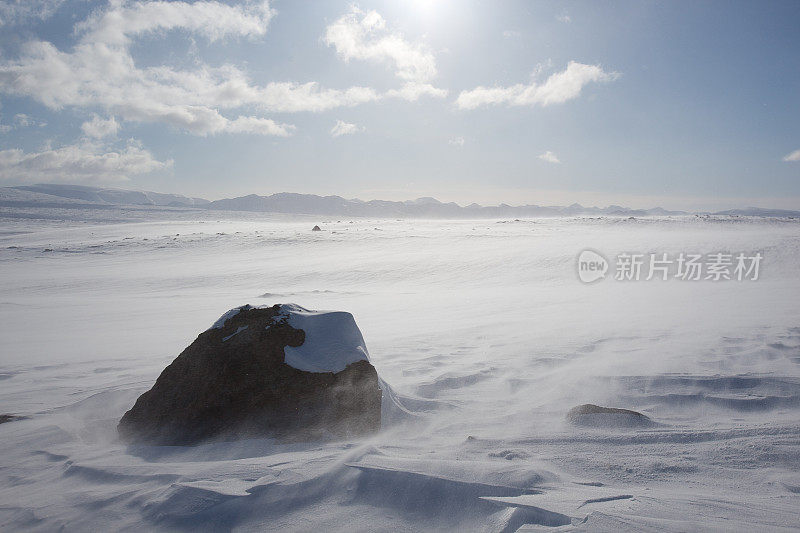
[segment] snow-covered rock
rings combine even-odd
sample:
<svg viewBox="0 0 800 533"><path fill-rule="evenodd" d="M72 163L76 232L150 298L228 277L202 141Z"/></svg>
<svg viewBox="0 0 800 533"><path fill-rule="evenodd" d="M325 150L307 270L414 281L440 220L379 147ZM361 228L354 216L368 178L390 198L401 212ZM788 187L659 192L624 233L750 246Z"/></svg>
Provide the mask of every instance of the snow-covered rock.
<svg viewBox="0 0 800 533"><path fill-rule="evenodd" d="M118 427L120 435L127 440L165 444L189 444L212 438L231 438L268 435L286 439L308 439L357 436L379 430L381 422L381 383L374 368L369 362L364 340L350 313L310 311L293 304L256 307L245 305L226 312L212 327L204 332L162 372L152 389L140 396L133 408L124 415Z"/></svg>
<svg viewBox="0 0 800 533"><path fill-rule="evenodd" d="M340 372L349 365L358 361L370 361L363 337L351 313L340 311L323 311L309 310L295 304L278 304L279 312L274 318L274 323L287 323L293 328L305 331L305 339L302 345L295 347L289 346L285 347L285 363L299 370L310 372ZM267 306L254 307L246 305L228 310L212 325L212 329L222 329L228 321L244 310L271 308Z"/></svg>
<svg viewBox="0 0 800 533"><path fill-rule="evenodd" d="M604 407L592 404L584 404L572 408L567 414L567 420L576 425L594 427L625 427L629 428L638 427L647 427L655 424L650 418L639 412L627 409Z"/></svg>

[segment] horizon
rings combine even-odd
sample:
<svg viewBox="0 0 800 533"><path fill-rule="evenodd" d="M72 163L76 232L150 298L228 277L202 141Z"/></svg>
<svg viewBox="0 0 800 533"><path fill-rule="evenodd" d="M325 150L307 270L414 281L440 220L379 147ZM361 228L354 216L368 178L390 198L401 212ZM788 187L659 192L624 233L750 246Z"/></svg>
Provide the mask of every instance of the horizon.
<svg viewBox="0 0 800 533"><path fill-rule="evenodd" d="M615 202L603 204L587 204L579 202L572 202L559 204L545 203L510 203L506 202L490 203L472 202L468 203L445 200L432 196L424 196L413 198L398 199L374 198L363 198L333 194L304 193L286 190L273 192L265 194L251 193L245 195L214 198L207 198L181 192L169 192L138 189L127 189L117 186L104 187L96 185L57 183L38 183L4 186L8 188L57 187L77 187L89 189L108 190L162 194L170 194L212 202L223 200L232 200L254 196L264 198L279 195L289 195L312 196L321 198L332 197L347 200L367 203L372 202L387 202L410 203L422 200L432 200L442 205L454 204L463 209L476 205L481 208L494 208L504 206L511 208L531 207L550 208L566 208L577 206L586 209L597 209L604 210L616 207L631 210L653 210L662 209L666 211L681 212L688 214L715 214L720 212L751 209L755 210L796 211L791 209L785 209L773 206L763 206L751 205L713 209L679 209L666 207L662 205L652 205L638 206Z"/></svg>
<svg viewBox="0 0 800 533"><path fill-rule="evenodd" d="M39 0L0 6L0 186L52 181L196 195L211 199L291 189L300 193L394 200L431 196L462 204L617 205L708 211L749 207L800 209L800 53L800 10L795 2L620 3L616 4L541 2L368 1L319 3L211 1L203 4L88 0Z"/></svg>

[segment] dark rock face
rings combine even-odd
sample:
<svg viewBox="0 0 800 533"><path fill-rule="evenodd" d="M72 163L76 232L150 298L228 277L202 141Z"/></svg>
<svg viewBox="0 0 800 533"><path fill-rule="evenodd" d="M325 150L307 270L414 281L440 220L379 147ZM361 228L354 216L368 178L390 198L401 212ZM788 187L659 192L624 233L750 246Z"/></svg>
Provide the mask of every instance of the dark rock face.
<svg viewBox="0 0 800 533"><path fill-rule="evenodd" d="M572 408L566 415L567 420L574 424L583 426L604 427L646 427L654 424L650 418L643 414L636 411L625 409L598 406L593 404L585 404Z"/></svg>
<svg viewBox="0 0 800 533"><path fill-rule="evenodd" d="M272 436L289 440L303 440L364 435L381 429L381 391L376 370L367 360L353 362L339 372L306 372L285 364L284 346L298 347L304 343L306 332L290 326L281 314L280 305L267 308L243 307L220 327L206 330L162 372L152 389L142 394L120 421L117 431L124 440L156 444L185 445L212 438L228 439L261 436Z"/></svg>
<svg viewBox="0 0 800 533"><path fill-rule="evenodd" d="M320 227L317 225L315 225L312 229L312 231L322 231Z"/></svg>

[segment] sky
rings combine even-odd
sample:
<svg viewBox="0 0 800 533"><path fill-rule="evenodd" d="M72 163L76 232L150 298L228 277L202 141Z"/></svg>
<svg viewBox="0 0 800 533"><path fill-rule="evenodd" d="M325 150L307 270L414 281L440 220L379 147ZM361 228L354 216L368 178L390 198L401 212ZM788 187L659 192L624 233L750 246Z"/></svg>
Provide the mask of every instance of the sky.
<svg viewBox="0 0 800 533"><path fill-rule="evenodd" d="M467 204L618 205L683 209L720 209L749 206L800 209L800 3L793 1L735 2L393 0L389 1L171 1L5 0L0 3L0 184L69 183L178 193L210 199L287 191L400 201L425 196Z"/></svg>

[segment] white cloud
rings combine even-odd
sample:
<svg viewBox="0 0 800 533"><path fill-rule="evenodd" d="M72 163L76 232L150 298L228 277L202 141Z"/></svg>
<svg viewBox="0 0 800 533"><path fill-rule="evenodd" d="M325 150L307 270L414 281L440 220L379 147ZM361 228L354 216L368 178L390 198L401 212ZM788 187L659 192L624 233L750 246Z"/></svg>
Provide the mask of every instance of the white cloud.
<svg viewBox="0 0 800 533"><path fill-rule="evenodd" d="M437 88L429 84L424 83L408 82L403 85L400 89L396 89L388 90L385 94L386 97L394 97L410 101L416 101L422 96L428 96L442 98L447 95L447 90Z"/></svg>
<svg viewBox="0 0 800 533"><path fill-rule="evenodd" d="M14 116L13 121L13 127L16 128L39 127L43 127L47 126L47 122L33 118L28 115L23 113L19 113Z"/></svg>
<svg viewBox="0 0 800 533"><path fill-rule="evenodd" d="M571 17L567 14L563 14L556 16L556 20L563 23L570 23L571 21Z"/></svg>
<svg viewBox="0 0 800 533"><path fill-rule="evenodd" d="M35 123L28 115L20 113L14 116L14 125L18 127L28 127L34 125Z"/></svg>
<svg viewBox="0 0 800 533"><path fill-rule="evenodd" d="M115 136L119 130L119 125L113 116L108 119L104 119L94 113L91 121L84 122L80 127L86 136L98 139L109 136Z"/></svg>
<svg viewBox="0 0 800 533"><path fill-rule="evenodd" d="M375 11L364 12L353 5L350 12L342 16L327 27L324 39L327 45L335 47L338 55L345 61L353 59L389 63L393 65L396 76L406 81L420 84L430 81L437 73L436 61L433 54L425 44L408 42L401 33L388 31L386 22L380 14Z"/></svg>
<svg viewBox="0 0 800 533"><path fill-rule="evenodd" d="M511 106L532 106L536 105L545 106L564 102L577 98L580 94L583 87L592 82L606 82L616 79L619 75L614 72L606 72L598 65L589 65L570 61L565 70L551 75L541 84L532 83L528 85L518 84L508 87L478 87L472 90L462 91L455 102L460 109L474 109L481 106L505 104Z"/></svg>
<svg viewBox="0 0 800 533"><path fill-rule="evenodd" d="M233 120L228 121L223 131L231 133L245 133L287 137L291 135L295 129L295 126L286 124L279 124L270 119L247 116L241 116Z"/></svg>
<svg viewBox="0 0 800 533"><path fill-rule="evenodd" d="M260 86L252 83L245 72L233 65L212 66L200 63L190 70L176 69L167 65L137 66L130 50L133 40L169 30L182 30L216 40L231 37L258 37L266 32L273 13L267 1L249 1L235 7L217 1L189 2L144 1L124 3L115 1L76 26L77 44L63 51L46 41L26 42L18 59L0 61L0 92L33 98L51 109L98 107L124 120L162 123L199 135L233 132L285 136L291 133L293 126L274 122L257 114L268 112L321 111L379 100L382 96L370 88L322 89L315 83L276 82ZM424 87L392 95L409 99L425 92ZM248 107L248 115L229 117L227 111Z"/></svg>
<svg viewBox="0 0 800 533"><path fill-rule="evenodd" d="M548 150L536 157L541 160L550 163L557 164L561 163L557 156L553 152Z"/></svg>
<svg viewBox="0 0 800 533"><path fill-rule="evenodd" d="M452 139L448 140L448 144L452 146L461 147L463 147L465 143L465 139L462 137L457 137Z"/></svg>
<svg viewBox="0 0 800 533"><path fill-rule="evenodd" d="M77 31L87 33L83 41L90 42L103 43L110 46L129 44L131 37L150 32L179 29L200 34L213 41L230 36L259 36L265 34L269 23L274 14L267 1L261 0L234 6L215 1L204 1L193 3L178 1L142 1L130 3L112 2L110 10L97 12L76 26Z"/></svg>
<svg viewBox="0 0 800 533"><path fill-rule="evenodd" d="M531 78L534 79L539 76L544 72L552 68L553 66L553 62L551 58L549 58L544 62L540 62L536 64L531 74Z"/></svg>
<svg viewBox="0 0 800 533"><path fill-rule="evenodd" d="M25 152L19 149L0 150L0 180L9 180L31 182L84 182L125 181L132 175L142 174L170 167L172 160L163 162L155 159L151 153L135 142L131 142L122 150L111 150L98 143L86 142L64 146L56 149L48 148L38 152Z"/></svg>
<svg viewBox="0 0 800 533"><path fill-rule="evenodd" d="M522 34L518 31L514 30L506 30L504 31L503 32L503 37L507 39L515 38L519 38Z"/></svg>
<svg viewBox="0 0 800 533"><path fill-rule="evenodd" d="M783 161L786 162L793 162L800 161L800 149L799 149L790 153L783 157Z"/></svg>
<svg viewBox="0 0 800 533"><path fill-rule="evenodd" d="M5 26L14 26L27 23L33 20L47 20L60 6L65 0L7 0L0 3L0 27Z"/></svg>
<svg viewBox="0 0 800 533"><path fill-rule="evenodd" d="M6 124L0 124L0 134L4 134L7 133L13 129L13 126ZM2 107L2 102L0 102L0 110ZM0 118L2 118L2 116L0 113Z"/></svg>
<svg viewBox="0 0 800 533"><path fill-rule="evenodd" d="M0 125L0 133L7 133L18 128L39 127L43 127L47 126L47 122L35 119L24 113L19 113L14 116L11 124L4 124Z"/></svg>
<svg viewBox="0 0 800 533"><path fill-rule="evenodd" d="M243 99L266 110L277 112L294 112L303 111L320 112L339 107L349 107L379 100L380 96L372 88L355 86L344 90L332 89L320 89L316 82L301 84L290 82L283 82L279 83L271 83L249 96L243 91Z"/></svg>
<svg viewBox="0 0 800 533"><path fill-rule="evenodd" d="M331 137L339 137L345 135L350 135L358 132L364 129L354 124L345 122L338 119L336 123L330 131Z"/></svg>

